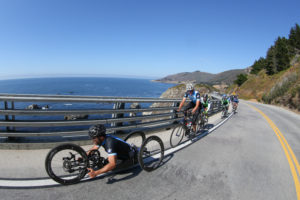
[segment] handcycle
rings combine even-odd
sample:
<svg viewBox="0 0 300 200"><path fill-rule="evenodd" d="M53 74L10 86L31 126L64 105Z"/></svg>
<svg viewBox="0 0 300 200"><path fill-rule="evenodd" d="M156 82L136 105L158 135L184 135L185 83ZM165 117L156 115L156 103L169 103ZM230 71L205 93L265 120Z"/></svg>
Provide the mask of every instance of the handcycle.
<svg viewBox="0 0 300 200"><path fill-rule="evenodd" d="M109 162L103 157L102 157L99 150L93 150L88 153L82 148L76 144L68 143L66 144L61 144L50 150L46 157L45 161L45 165L46 171L50 178L59 183L65 185L75 184L85 177L88 172L87 168L91 168L94 170L98 170L104 166ZM127 167L132 166L138 163L142 169L149 172L154 170L159 167L164 157L164 146L162 141L159 137L155 136L151 136L146 139L145 134L142 132L139 131L130 133L124 140L127 142L130 142L133 149L133 154L131 158L127 162ZM121 164L117 164L116 169L120 169Z"/></svg>
<svg viewBox="0 0 300 200"><path fill-rule="evenodd" d="M191 137L191 133L193 125L192 124L193 115L191 111L189 110L186 115L184 119L182 120L173 128L170 139L170 144L172 148L176 147L179 143L180 144L183 139L184 135L185 136L189 138ZM196 135L202 128L203 130L205 126L207 122L207 121L204 113L202 109L197 117L196 124ZM178 115L178 113L176 110L175 114Z"/></svg>

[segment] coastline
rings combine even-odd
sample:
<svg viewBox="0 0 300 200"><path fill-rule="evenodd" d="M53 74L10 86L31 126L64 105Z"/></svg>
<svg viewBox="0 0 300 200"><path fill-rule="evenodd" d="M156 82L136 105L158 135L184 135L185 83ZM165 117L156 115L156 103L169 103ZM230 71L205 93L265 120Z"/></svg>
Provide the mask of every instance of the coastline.
<svg viewBox="0 0 300 200"><path fill-rule="evenodd" d="M155 80L151 80L151 82L165 83L170 84L184 84L187 82L183 81L169 81Z"/></svg>

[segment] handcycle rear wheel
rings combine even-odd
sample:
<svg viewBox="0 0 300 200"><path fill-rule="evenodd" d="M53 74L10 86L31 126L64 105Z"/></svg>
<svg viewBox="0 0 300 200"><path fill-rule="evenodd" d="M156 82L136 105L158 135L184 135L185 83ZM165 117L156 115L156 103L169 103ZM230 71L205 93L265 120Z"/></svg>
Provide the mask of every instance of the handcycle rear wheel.
<svg viewBox="0 0 300 200"><path fill-rule="evenodd" d="M87 172L88 162L88 158L86 153L80 146L73 144L63 144L54 148L47 154L45 162L45 166L47 174L55 181L59 183L64 185L68 185L77 183L85 176Z"/></svg>
<svg viewBox="0 0 300 200"><path fill-rule="evenodd" d="M182 140L184 136L186 131L183 125L181 123L181 125L174 127L171 134L170 140L170 144L172 148L176 147Z"/></svg>
<svg viewBox="0 0 300 200"><path fill-rule="evenodd" d="M162 141L159 137L155 136L150 136L150 137L146 139L142 145L138 155L138 161L142 169L149 172L154 170L158 168L160 165L164 157L164 146Z"/></svg>
<svg viewBox="0 0 300 200"><path fill-rule="evenodd" d="M135 145L135 146L140 148L145 140L146 138L144 132L140 131L134 131L136 132L132 132L127 135L124 139L128 144L133 145L131 144Z"/></svg>

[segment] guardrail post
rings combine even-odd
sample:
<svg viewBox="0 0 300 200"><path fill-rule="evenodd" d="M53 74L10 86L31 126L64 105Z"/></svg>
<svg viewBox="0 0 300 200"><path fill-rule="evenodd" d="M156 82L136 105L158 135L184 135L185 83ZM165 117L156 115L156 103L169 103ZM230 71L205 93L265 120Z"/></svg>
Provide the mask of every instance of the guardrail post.
<svg viewBox="0 0 300 200"><path fill-rule="evenodd" d="M121 102L118 102L114 104L113 109L117 110L122 109L126 108L125 107L125 103ZM112 118L122 118L124 117L124 113L113 113L112 116ZM123 122L118 122L116 123L111 123L111 126L114 127L122 126L123 124ZM117 133L117 131L114 132Z"/></svg>
<svg viewBox="0 0 300 200"><path fill-rule="evenodd" d="M130 106L131 109L141 109L141 107L139 103L132 103ZM136 117L137 116L137 112L130 112L129 115L129 117ZM129 121L130 125L135 125L139 122L137 121L130 121L130 123Z"/></svg>
<svg viewBox="0 0 300 200"><path fill-rule="evenodd" d="M4 101L4 109L7 110L8 109L8 105L7 101ZM5 115L5 121L9 121L9 116L7 115ZM8 127L6 127L6 131L10 131L10 128Z"/></svg>
<svg viewBox="0 0 300 200"><path fill-rule="evenodd" d="M179 106L179 102L173 102L172 107L174 107L174 109L170 111L173 113L171 117L171 119L174 119L176 117L175 112L175 108Z"/></svg>
<svg viewBox="0 0 300 200"><path fill-rule="evenodd" d="M15 106L14 101L11 101L11 109L14 110L15 108ZM11 120L14 121L15 121L15 115L12 115ZM12 130L15 131L16 130L15 127L12 127Z"/></svg>

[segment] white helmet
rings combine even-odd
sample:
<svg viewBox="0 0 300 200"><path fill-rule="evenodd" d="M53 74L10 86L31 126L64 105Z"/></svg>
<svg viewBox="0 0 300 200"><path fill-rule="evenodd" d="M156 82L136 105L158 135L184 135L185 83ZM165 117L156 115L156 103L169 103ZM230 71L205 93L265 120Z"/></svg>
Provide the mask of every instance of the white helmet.
<svg viewBox="0 0 300 200"><path fill-rule="evenodd" d="M194 90L194 85L191 83L187 83L186 85L186 89L187 91L192 90Z"/></svg>

